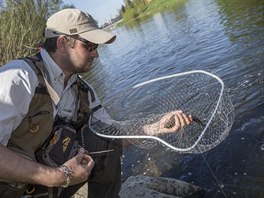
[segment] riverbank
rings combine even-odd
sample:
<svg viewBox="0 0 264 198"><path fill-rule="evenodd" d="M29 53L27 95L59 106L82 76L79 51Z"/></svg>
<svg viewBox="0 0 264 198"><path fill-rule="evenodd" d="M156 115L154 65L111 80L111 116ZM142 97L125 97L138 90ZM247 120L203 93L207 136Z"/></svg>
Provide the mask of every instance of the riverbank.
<svg viewBox="0 0 264 198"><path fill-rule="evenodd" d="M132 22L141 18L145 18L154 14L158 12L162 12L167 10L172 10L183 5L186 1L184 0L153 0L146 4L142 3L136 6L130 7L131 8L126 8L126 12L123 15L123 20L116 25L118 26L122 25Z"/></svg>

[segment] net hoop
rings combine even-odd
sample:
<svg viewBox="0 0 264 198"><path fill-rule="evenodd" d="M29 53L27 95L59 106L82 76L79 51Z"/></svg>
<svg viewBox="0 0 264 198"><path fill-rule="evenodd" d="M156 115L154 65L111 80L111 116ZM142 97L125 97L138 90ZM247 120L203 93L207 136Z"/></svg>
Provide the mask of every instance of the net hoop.
<svg viewBox="0 0 264 198"><path fill-rule="evenodd" d="M221 102L221 98L224 92L224 84L222 80L217 76L213 74L203 70L191 70L193 71L189 71L181 73L170 75L149 80L138 84L132 87L132 89L140 88L140 87L153 82L162 80L167 79L183 76L191 74L196 74L198 73L207 75L215 79L221 86L219 97L218 97L216 105L213 111L213 116L211 116L202 132L194 143L194 144L189 147L185 148L179 148L172 145L168 143L162 139L156 136L142 135L119 135L103 134L96 131L91 127L90 127L93 132L100 137L118 139L150 139L158 141L170 148L176 151L183 152L188 152L193 150L199 143L203 137L211 122L214 117L219 106ZM90 116L89 122L89 126L91 126L91 118ZM219 144L222 140L217 143Z"/></svg>

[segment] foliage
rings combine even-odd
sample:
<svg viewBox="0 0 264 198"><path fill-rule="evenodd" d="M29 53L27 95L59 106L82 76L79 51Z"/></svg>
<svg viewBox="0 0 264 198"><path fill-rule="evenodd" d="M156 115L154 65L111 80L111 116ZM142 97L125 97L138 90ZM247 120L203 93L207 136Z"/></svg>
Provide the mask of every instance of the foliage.
<svg viewBox="0 0 264 198"><path fill-rule="evenodd" d="M136 0L132 1L128 0L125 0L125 12L122 13L123 19L126 22L132 19L134 19L138 17L143 12L146 8L146 3L145 5L144 1L140 0Z"/></svg>
<svg viewBox="0 0 264 198"><path fill-rule="evenodd" d="M148 2L150 3L146 3L146 1L142 0L124 0L125 8L125 12L122 13L123 18L123 22L121 24L130 22L140 17L145 17L153 14L157 12L159 12L170 9L173 9L178 6L183 4L186 1L184 0L153 0Z"/></svg>
<svg viewBox="0 0 264 198"><path fill-rule="evenodd" d="M41 43L43 38L42 35L45 28L46 20L49 16L63 7L71 7L73 6L63 5L61 0L6 0L6 7L1 9L0 14L0 26L1 30L0 35L0 66L12 59L27 56L36 53L37 49L37 45Z"/></svg>
<svg viewBox="0 0 264 198"><path fill-rule="evenodd" d="M132 4L131 0L124 0L124 4L126 8L133 8L133 4Z"/></svg>
<svg viewBox="0 0 264 198"><path fill-rule="evenodd" d="M126 21L130 21L128 20L136 18L140 15L139 14L135 9L130 9L132 8L128 9L127 9L125 13L123 15L123 20Z"/></svg>
<svg viewBox="0 0 264 198"><path fill-rule="evenodd" d="M174 9L174 8L179 6L183 4L184 2L185 4L185 0L153 0L148 6L146 10L146 13L151 14L162 11L167 10Z"/></svg>

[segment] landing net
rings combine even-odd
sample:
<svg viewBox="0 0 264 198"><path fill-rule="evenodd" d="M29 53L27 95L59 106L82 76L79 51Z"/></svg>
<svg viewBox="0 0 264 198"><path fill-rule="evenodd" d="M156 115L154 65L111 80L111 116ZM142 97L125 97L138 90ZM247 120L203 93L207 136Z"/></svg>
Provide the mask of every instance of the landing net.
<svg viewBox="0 0 264 198"><path fill-rule="evenodd" d="M119 94L103 105L107 111L115 121L101 121L92 115L89 122L91 130L99 136L110 138L127 138L133 143L143 148L150 148L154 146L159 142L180 153L199 153L204 152L213 148L223 141L227 136L231 128L233 121L233 106L225 88L222 80L218 77L208 72L199 70L186 72L162 77L147 81L136 85L130 89ZM159 122L162 117L168 113L180 109L187 115L191 114L201 122L194 121L177 132L156 135L155 130L160 130L154 128L151 135L146 135L143 128L147 125Z"/></svg>

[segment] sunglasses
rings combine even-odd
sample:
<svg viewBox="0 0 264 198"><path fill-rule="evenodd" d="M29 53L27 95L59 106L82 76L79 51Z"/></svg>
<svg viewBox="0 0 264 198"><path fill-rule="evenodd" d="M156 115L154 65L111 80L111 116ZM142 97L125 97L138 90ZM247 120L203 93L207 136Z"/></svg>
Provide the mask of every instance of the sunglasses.
<svg viewBox="0 0 264 198"><path fill-rule="evenodd" d="M68 37L78 40L82 42L84 48L91 52L97 49L98 48L98 44L93 43L86 40L78 36L73 36L65 35L66 40L67 38Z"/></svg>
<svg viewBox="0 0 264 198"><path fill-rule="evenodd" d="M97 49L98 48L98 44L93 43L86 40L82 38L77 38L77 40L81 41L83 43L83 47L89 51L91 52Z"/></svg>

